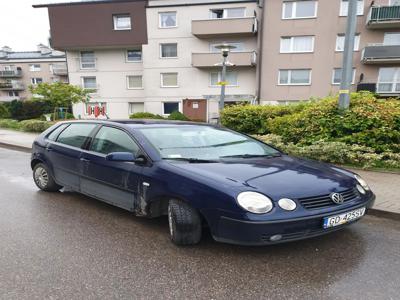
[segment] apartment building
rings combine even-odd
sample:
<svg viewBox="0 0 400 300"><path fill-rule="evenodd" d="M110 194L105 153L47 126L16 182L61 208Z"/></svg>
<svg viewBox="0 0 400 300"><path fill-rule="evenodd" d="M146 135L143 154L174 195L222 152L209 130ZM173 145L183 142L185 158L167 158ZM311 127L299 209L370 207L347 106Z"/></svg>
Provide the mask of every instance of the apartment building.
<svg viewBox="0 0 400 300"><path fill-rule="evenodd" d="M341 76L341 72L348 7L348 0L315 0L293 1L271 0L264 2L263 14L264 25L261 31L262 37L260 71L261 84L260 89L260 95L261 103L285 103L316 97L321 97L338 93ZM357 23L353 62L354 69L352 90L370 90L384 96L400 96L400 0L357 0Z"/></svg>
<svg viewBox="0 0 400 300"><path fill-rule="evenodd" d="M145 111L166 116L176 109L193 119L209 121L218 116L221 74L221 54L215 46L222 43L228 43L236 47L227 58L232 65L228 67L226 104L245 101L280 104L304 100L338 93L341 73L348 8L348 0L181 0L97 0L71 3L40 5L35 7L48 7L53 48L67 52L68 70L71 84L94 90L89 103L75 105L74 114L84 119L93 117L94 107L99 107L112 118L125 118L132 113ZM369 90L385 96L400 96L400 0L357 0L357 25L354 52L353 90Z"/></svg>
<svg viewBox="0 0 400 300"><path fill-rule="evenodd" d="M14 100L23 100L31 97L28 87L43 82L53 82L57 81L68 82L68 74L65 55L63 52L53 50L46 46L39 44L36 51L17 52L6 46L0 48L0 102L6 102Z"/></svg>

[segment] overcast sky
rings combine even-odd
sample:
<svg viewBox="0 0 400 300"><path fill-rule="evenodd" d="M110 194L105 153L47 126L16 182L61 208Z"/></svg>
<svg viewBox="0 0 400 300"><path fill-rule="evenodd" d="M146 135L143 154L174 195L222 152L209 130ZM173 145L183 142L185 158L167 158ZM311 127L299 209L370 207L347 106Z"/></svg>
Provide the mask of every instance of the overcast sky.
<svg viewBox="0 0 400 300"><path fill-rule="evenodd" d="M49 31L49 23L48 19L47 8L33 8L32 5L34 4L68 2L78 1L76 0L0 0L0 47L6 45L12 48L13 50L22 51L36 50L36 46L41 43L48 45Z"/></svg>

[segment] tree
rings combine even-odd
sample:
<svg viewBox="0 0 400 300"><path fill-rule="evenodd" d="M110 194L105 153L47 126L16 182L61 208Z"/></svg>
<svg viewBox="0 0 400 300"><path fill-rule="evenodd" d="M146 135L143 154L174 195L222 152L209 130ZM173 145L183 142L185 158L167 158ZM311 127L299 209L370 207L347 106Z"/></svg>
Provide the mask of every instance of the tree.
<svg viewBox="0 0 400 300"><path fill-rule="evenodd" d="M53 83L41 83L36 86L30 86L29 88L33 96L33 100L37 100L46 102L50 103L54 107L65 107L69 108L75 103L84 102L88 101L89 95L92 91L85 89L80 88L80 87L60 82Z"/></svg>

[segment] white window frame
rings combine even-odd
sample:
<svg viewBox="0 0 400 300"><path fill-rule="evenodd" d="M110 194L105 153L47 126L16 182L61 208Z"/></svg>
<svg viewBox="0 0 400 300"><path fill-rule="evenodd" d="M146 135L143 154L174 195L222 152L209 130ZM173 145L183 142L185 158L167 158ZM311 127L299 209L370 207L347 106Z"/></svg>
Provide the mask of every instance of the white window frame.
<svg viewBox="0 0 400 300"><path fill-rule="evenodd" d="M126 76L126 80L127 84L126 85L128 90L142 90L143 88L143 75L128 75ZM129 84L129 77L141 77L141 83L142 81L141 87L130 87Z"/></svg>
<svg viewBox="0 0 400 300"><path fill-rule="evenodd" d="M97 77L95 76L82 76L81 79L81 83L82 89L89 90L93 90L97 91L98 89ZM96 82L96 87L94 88L86 88L84 84L84 79L86 78L95 78Z"/></svg>
<svg viewBox="0 0 400 300"><path fill-rule="evenodd" d="M143 104L143 112L146 112L145 105L145 103L143 102L128 102L128 109L129 115L136 113L132 111L131 106L133 104Z"/></svg>
<svg viewBox="0 0 400 300"><path fill-rule="evenodd" d="M340 85L340 82L336 83L334 82L335 74L335 70L341 69L343 68L334 68L332 71L332 75L331 84L334 85ZM352 83L350 84L354 85L355 84L356 72L356 68L353 68L352 79Z"/></svg>
<svg viewBox="0 0 400 300"><path fill-rule="evenodd" d="M217 83L222 81L222 75L221 71L211 71L209 74L209 83L210 87L216 88L214 87L220 87L220 85L214 85L212 82L212 74L218 74L218 79ZM236 74L236 85L229 84L225 86L227 87L239 87L239 79L238 72L236 71L227 71L227 73L231 72Z"/></svg>
<svg viewBox="0 0 400 300"><path fill-rule="evenodd" d="M357 16L363 16L364 14L364 4L365 6L364 0L358 0L357 1ZM344 7L343 9L344 2L348 2L349 1L340 0L339 16L342 17L347 17L348 15L348 10L347 8L347 12L345 15L343 12ZM362 10L359 14L358 9L358 3L360 2L362 1Z"/></svg>
<svg viewBox="0 0 400 300"><path fill-rule="evenodd" d="M386 94L398 94L400 91L400 90L396 90L396 85L399 84L400 84L400 67L380 67L378 73L378 78L376 87L376 91L377 93ZM392 81L380 81L380 69L391 68L395 69L395 74ZM380 91L379 88L379 84L392 84L392 90L390 91Z"/></svg>
<svg viewBox="0 0 400 300"><path fill-rule="evenodd" d="M354 52L361 51L359 50L360 48L361 34L357 33L356 32L354 43L353 53ZM343 34L337 34L336 39L335 48L335 52L343 52L344 50L344 46L345 40L343 40L343 50L340 50L338 47L338 45L339 37L343 37L344 39L345 35Z"/></svg>
<svg viewBox="0 0 400 300"><path fill-rule="evenodd" d="M302 68L304 69L279 69L278 72L278 85L281 86L310 86L312 83L312 69L306 68ZM309 82L307 83L291 83L291 72L298 70L308 70L309 72ZM281 71L288 71L288 83L280 83L281 75Z"/></svg>
<svg viewBox="0 0 400 300"><path fill-rule="evenodd" d="M304 19L317 18L318 12L318 1L312 0L306 0L309 1L313 1L314 3L314 14L313 16L301 17L296 17L297 5L298 2L304 2L302 1L284 1L282 4L282 20L302 19ZM287 2L288 3L292 3L293 5L293 9L291 17L285 17L285 11Z"/></svg>
<svg viewBox="0 0 400 300"><path fill-rule="evenodd" d="M95 53L94 51L80 51L79 54L79 59L80 69L83 70L95 70L97 66L97 63ZM82 57L82 53L85 52L92 52L93 54L93 67L83 67Z"/></svg>
<svg viewBox="0 0 400 300"><path fill-rule="evenodd" d="M178 103L178 111L181 112L182 112L182 102L180 101L162 101L161 106L162 115L164 116L168 116L171 114L166 114L164 108L164 104L167 103Z"/></svg>
<svg viewBox="0 0 400 300"><path fill-rule="evenodd" d="M178 26L178 16L177 11L163 11L158 13L159 17L159 27L160 29L164 29L177 28ZM162 14L164 14L165 13L175 13L175 18L176 22L175 26L167 26L163 27L162 24Z"/></svg>
<svg viewBox="0 0 400 300"><path fill-rule="evenodd" d="M130 15L131 14L115 14L117 15L113 15L113 20L114 30L118 31L122 31L131 30L132 28L132 19ZM129 18L129 27L126 27L120 28L117 26L118 22L118 18Z"/></svg>
<svg viewBox="0 0 400 300"><path fill-rule="evenodd" d="M39 85L37 84L42 83L44 82L42 77L32 77L31 80L31 84L34 85ZM41 81L39 83L37 82L38 80L39 78Z"/></svg>
<svg viewBox="0 0 400 300"><path fill-rule="evenodd" d="M281 37L280 52L281 53L312 53L314 52L315 42L315 36L284 36L286 37ZM311 46L312 44L312 49L309 51L294 51L294 41L296 38L300 38L301 37L311 37L311 42L312 40ZM290 47L289 51L284 51L282 48L282 40L285 39L290 39Z"/></svg>
<svg viewBox="0 0 400 300"><path fill-rule="evenodd" d="M161 88L179 88L179 76L178 72L163 72L161 73L160 74L160 84ZM176 74L177 78L177 85L175 86L168 86L164 85L164 77L163 79L164 74Z"/></svg>
<svg viewBox="0 0 400 300"><path fill-rule="evenodd" d="M400 32L385 32L384 35L384 39L382 45L395 46L396 46L400 45L400 43L395 44L391 44L385 43L385 40L387 36L392 35L399 35L400 37Z"/></svg>
<svg viewBox="0 0 400 300"><path fill-rule="evenodd" d="M176 59L178 58L178 43L171 42L173 43L160 43L159 46L159 58L162 59ZM162 46L165 45L172 45L170 44L174 44L176 45L177 55L177 56L173 57L163 57L162 54Z"/></svg>
<svg viewBox="0 0 400 300"><path fill-rule="evenodd" d="M39 64L29 64L29 71L32 72L40 72L41 70L41 65ZM36 66L39 66L37 69Z"/></svg>
<svg viewBox="0 0 400 300"><path fill-rule="evenodd" d="M128 63L142 63L143 61L143 50L141 49L127 49L125 52L125 61ZM137 51L135 50L140 50L141 54L141 59L136 61L133 61L129 60L128 55L128 51Z"/></svg>

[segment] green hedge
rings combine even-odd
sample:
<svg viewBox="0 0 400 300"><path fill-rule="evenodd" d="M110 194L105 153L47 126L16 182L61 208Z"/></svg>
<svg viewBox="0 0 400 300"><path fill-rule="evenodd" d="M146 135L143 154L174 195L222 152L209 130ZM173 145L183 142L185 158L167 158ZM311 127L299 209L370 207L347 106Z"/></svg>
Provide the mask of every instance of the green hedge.
<svg viewBox="0 0 400 300"><path fill-rule="evenodd" d="M9 116L9 112L7 108L4 104L0 103L0 118L8 118Z"/></svg>
<svg viewBox="0 0 400 300"><path fill-rule="evenodd" d="M2 128L18 130L29 132L41 133L54 124L56 124L53 122L49 122L35 119L31 120L17 121L18 120L8 119L0 119L0 128Z"/></svg>
<svg viewBox="0 0 400 300"><path fill-rule="evenodd" d="M140 113L135 113L131 115L130 114L130 119L165 119L160 115L158 115L146 112L138 112Z"/></svg>
<svg viewBox="0 0 400 300"><path fill-rule="evenodd" d="M35 100L36 101L28 100L22 101L14 100L5 104L9 112L9 117L13 119L20 120L26 120L40 118L43 114L50 113L54 113L54 106L47 102L43 101Z"/></svg>

